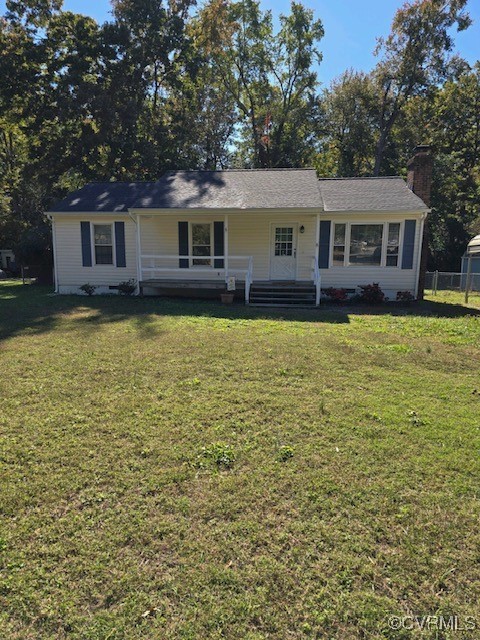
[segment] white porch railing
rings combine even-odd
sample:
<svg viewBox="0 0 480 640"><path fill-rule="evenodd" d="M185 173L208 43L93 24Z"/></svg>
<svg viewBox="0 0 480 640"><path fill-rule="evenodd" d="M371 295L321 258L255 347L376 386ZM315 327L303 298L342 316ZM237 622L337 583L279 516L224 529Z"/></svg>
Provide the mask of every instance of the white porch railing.
<svg viewBox="0 0 480 640"><path fill-rule="evenodd" d="M316 296L316 306L319 306L320 302L321 292L321 276L317 258L314 257L312 263L313 281L315 286Z"/></svg>
<svg viewBox="0 0 480 640"><path fill-rule="evenodd" d="M253 279L253 256L239 256L225 255L213 256L173 255L141 254L140 259L140 280L172 279L177 280L195 279L197 275L201 278L208 275L205 279L213 282L222 280L227 284L229 278L234 277L245 284L245 300L248 305L251 284ZM194 265L193 260L209 260L209 265ZM224 267L215 267L214 263L219 260L223 260ZM178 266L181 260L187 261L188 268Z"/></svg>

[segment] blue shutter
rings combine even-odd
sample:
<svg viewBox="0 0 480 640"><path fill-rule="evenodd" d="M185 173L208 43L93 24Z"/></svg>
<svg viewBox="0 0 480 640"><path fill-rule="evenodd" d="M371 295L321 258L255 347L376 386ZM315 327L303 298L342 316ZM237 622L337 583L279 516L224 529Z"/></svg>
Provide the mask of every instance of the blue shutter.
<svg viewBox="0 0 480 640"><path fill-rule="evenodd" d="M187 255L187 257L189 253L188 230L188 222L179 221L178 224L179 253L179 255ZM179 259L179 268L189 268L189 258L185 259Z"/></svg>
<svg viewBox="0 0 480 640"><path fill-rule="evenodd" d="M217 256L224 255L224 222L214 222L214 255ZM224 259L218 259L214 261L214 268L224 268Z"/></svg>
<svg viewBox="0 0 480 640"><path fill-rule="evenodd" d="M82 261L83 267L92 267L91 237L90 222L86 221L80 222L81 230Z"/></svg>
<svg viewBox="0 0 480 640"><path fill-rule="evenodd" d="M325 269L329 268L330 243L331 227L331 221L320 221L319 246L319 250L318 265L320 269Z"/></svg>
<svg viewBox="0 0 480 640"><path fill-rule="evenodd" d="M115 222L115 236L116 258L116 267L126 267L126 261L125 238L125 222Z"/></svg>
<svg viewBox="0 0 480 640"><path fill-rule="evenodd" d="M415 245L416 220L405 220L404 229L403 247L402 258L402 269L413 269L413 260Z"/></svg>

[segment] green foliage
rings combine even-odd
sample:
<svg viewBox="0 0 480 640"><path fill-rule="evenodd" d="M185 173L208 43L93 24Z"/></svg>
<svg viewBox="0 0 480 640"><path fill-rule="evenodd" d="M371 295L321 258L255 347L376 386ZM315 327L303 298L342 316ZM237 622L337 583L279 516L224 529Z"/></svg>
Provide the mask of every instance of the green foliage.
<svg viewBox="0 0 480 640"><path fill-rule="evenodd" d="M131 279L127 281L123 281L118 284L118 290L121 295L131 296L136 290L137 288L137 284L135 279Z"/></svg>
<svg viewBox="0 0 480 640"><path fill-rule="evenodd" d="M288 445L283 445L279 447L276 458L278 462L285 462L292 458L294 455L294 448Z"/></svg>
<svg viewBox="0 0 480 640"><path fill-rule="evenodd" d="M92 296L95 292L97 288L96 286L89 283L86 283L79 287L79 289L87 295Z"/></svg>
<svg viewBox="0 0 480 640"><path fill-rule="evenodd" d="M213 467L219 469L231 469L236 459L236 457L233 446L221 443L215 443L213 444L202 448L197 457L197 466L200 468L209 468Z"/></svg>

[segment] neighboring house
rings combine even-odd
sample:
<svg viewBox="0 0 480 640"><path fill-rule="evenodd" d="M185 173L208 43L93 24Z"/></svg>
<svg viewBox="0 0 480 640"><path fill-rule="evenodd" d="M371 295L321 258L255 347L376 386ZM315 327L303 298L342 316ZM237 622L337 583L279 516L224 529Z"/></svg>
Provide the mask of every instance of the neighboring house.
<svg viewBox="0 0 480 640"><path fill-rule="evenodd" d="M164 293L207 294L233 286L246 301L275 305L293 301L313 305L319 302L321 289L332 287L354 290L360 285L377 282L389 297L395 299L397 292L407 290L416 296L418 292L424 220L427 214L429 179L425 179L425 163L416 163L416 158L425 157L425 147L410 162L410 189L401 177L371 178L317 179L314 169L284 169L168 172L155 183L92 183L66 197L49 212L52 219L56 283L58 293L78 293L80 286L87 282L96 286L98 293L113 292L120 282L133 279L139 283L139 290L146 294Z"/></svg>
<svg viewBox="0 0 480 640"><path fill-rule="evenodd" d="M10 249L0 249L0 269L4 269L10 271L15 268L15 257L13 251Z"/></svg>
<svg viewBox="0 0 480 640"><path fill-rule="evenodd" d="M468 278L469 282L469 288L475 290L480 290L480 235L476 235L468 244L467 249L462 258L461 290L465 290Z"/></svg>

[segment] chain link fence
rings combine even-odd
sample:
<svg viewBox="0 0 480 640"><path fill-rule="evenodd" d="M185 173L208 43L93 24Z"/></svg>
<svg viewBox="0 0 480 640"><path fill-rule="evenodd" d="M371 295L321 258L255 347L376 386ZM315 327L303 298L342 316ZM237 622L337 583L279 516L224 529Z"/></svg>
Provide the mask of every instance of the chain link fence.
<svg viewBox="0 0 480 640"><path fill-rule="evenodd" d="M465 291L467 279L467 273L443 272L435 271L426 273L425 288L430 289L435 293L438 290ZM470 276L470 285L469 290L473 292L480 292L480 273L472 273Z"/></svg>

